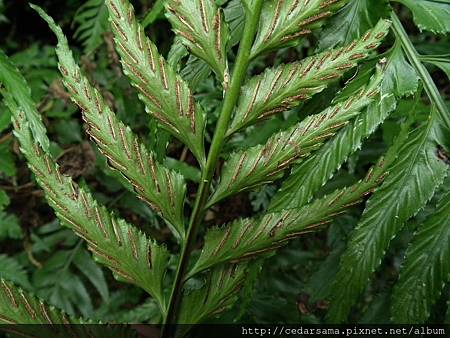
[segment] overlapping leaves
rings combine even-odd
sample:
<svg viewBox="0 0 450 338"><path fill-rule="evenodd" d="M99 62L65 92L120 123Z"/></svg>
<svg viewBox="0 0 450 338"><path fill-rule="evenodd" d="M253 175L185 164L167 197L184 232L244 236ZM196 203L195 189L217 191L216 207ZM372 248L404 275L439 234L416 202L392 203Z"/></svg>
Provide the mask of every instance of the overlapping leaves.
<svg viewBox="0 0 450 338"><path fill-rule="evenodd" d="M393 48L389 53L386 68L386 76L383 82L383 90L387 92L392 92L398 97L408 96L416 92L418 88L418 77L414 68L407 62L400 43L396 42Z"/></svg>
<svg viewBox="0 0 450 338"><path fill-rule="evenodd" d="M364 139L374 132L377 127L388 117L395 107L395 100L392 95L386 95L381 100L369 105L366 111L346 126L309 158L293 169L289 176L283 183L281 187L270 203L269 210L274 211L278 211L282 209L301 207L310 201L315 193L326 183L353 152L360 148Z"/></svg>
<svg viewBox="0 0 450 338"><path fill-rule="evenodd" d="M0 282L0 324L78 324L83 322L81 321L70 317L58 310L45 304L41 301L11 283L1 279Z"/></svg>
<svg viewBox="0 0 450 338"><path fill-rule="evenodd" d="M195 55L207 62L226 87L229 79L227 59L226 55L227 51L227 45L229 38L229 29L223 18L222 10L216 6L215 1L211 0L185 1L175 0L170 0L166 2L167 16L174 28L175 33L180 36L183 42L191 51Z"/></svg>
<svg viewBox="0 0 450 338"><path fill-rule="evenodd" d="M341 260L340 268L335 281L331 307L328 314L331 321L340 322L345 320L351 308L366 287L369 279L374 271L378 267L391 240L402 228L407 220L418 212L428 201L433 195L435 190L443 181L448 171L448 165L436 156L436 151L439 144L443 144L443 132L436 117L433 114L429 121L412 132L398 151L398 156L390 171L389 176L380 188L369 200L361 220L351 236L348 247Z"/></svg>
<svg viewBox="0 0 450 338"><path fill-rule="evenodd" d="M231 155L224 165L219 182L206 207L234 194L276 180L292 165L299 164L274 198L267 214L242 220L208 230L200 256L184 280L204 271L204 287L183 294L178 320L182 323L198 323L227 309L234 303L245 279L247 259L277 249L291 239L321 228L374 192L344 254L338 274L330 314L331 321L343 321L377 267L392 239L407 221L426 204L447 173L447 156L442 147L444 133L433 113L429 121L412 132L404 143L399 143L398 158L382 159L357 183L310 202L317 191L391 112L395 105L394 94L398 98L411 94L418 89L417 75L404 56L398 43L390 52L384 75L378 72L368 85L351 94L334 100L332 106L271 137L265 145L255 146ZM388 32L389 22L381 20L372 31L362 32L386 14L387 1L371 2L367 0L265 0L259 29L249 58L254 58L267 52L295 44L340 9L329 28L324 31L319 49L349 43L345 47L326 51L299 62L270 69L248 81L244 86L227 136L274 114L288 110L319 92L371 54ZM86 188L80 188L71 178L63 176L48 150L48 140L25 83L0 53L0 80L7 85L6 101L13 112L15 132L30 167L60 220L86 241L97 260L109 267L119 279L135 284L146 290L156 299L162 313L166 310L162 284L169 258L166 251L129 224L111 214L93 198ZM91 136L114 168L122 172L140 196L164 217L178 237L184 238L183 209L186 188L180 176L162 166L129 129L117 119L96 88L81 74L72 57L62 32L46 17L59 39L60 69L72 98L81 108ZM204 142L205 119L188 86L164 59L136 21L132 7L127 0L106 0L118 52L125 72L130 78L147 110L162 126L187 145L203 168L205 163ZM406 260L394 298L394 309L408 308L404 315L395 315L394 319L401 321L423 321L448 277L448 267L443 258L449 248L447 230L449 201L447 194L438 206L435 216L420 226L406 255ZM170 0L166 2L167 15L180 39L195 56L189 59L199 67L186 77L192 89L209 75L208 65L216 73L226 92L228 84L227 50L238 41L230 39L229 29L218 6L226 2L209 0L184 1ZM65 321L63 316L3 281L0 288L0 322ZM422 28L447 33L450 27L441 19L448 14L448 5L440 1L398 0L413 10L416 23ZM242 8L231 2L238 16L252 16L253 0L241 0ZM183 46L173 65L188 54ZM237 19L235 28L243 25Z"/></svg>
<svg viewBox="0 0 450 338"><path fill-rule="evenodd" d="M93 322L68 316L67 314L43 302L30 293L26 292L10 282L0 279L0 321L2 334L6 334L15 336L36 337L64 336L68 334L74 337L80 337L101 335L113 338L125 337L135 337L135 332L126 327L115 327L104 325L100 326L90 325L76 325L79 324L93 324ZM15 325L17 324L36 324L34 325Z"/></svg>
<svg viewBox="0 0 450 338"><path fill-rule="evenodd" d="M338 13L328 20L323 30L320 34L320 39L318 42L318 50L321 51L343 45L349 43L354 39L363 36L364 32L373 27L382 18L388 17L389 13L389 9L388 0L349 0L345 6L338 11Z"/></svg>
<svg viewBox="0 0 450 338"><path fill-rule="evenodd" d="M362 88L343 102L337 103L318 114L310 116L298 124L285 131L280 132L272 136L265 145L259 145L231 155L225 164L220 180L215 192L211 198L210 204L216 203L227 196L259 185L264 183L271 182L280 177L282 171L292 165L295 161L305 158L322 145L324 141L335 135L338 130L346 125L377 97L383 73L379 70L367 86Z"/></svg>
<svg viewBox="0 0 450 338"><path fill-rule="evenodd" d="M446 193L440 199L433 215L422 224L420 224L418 230L415 234L406 253L405 261L400 272L400 277L396 285L393 293L392 310L392 316L395 322L400 323L424 323L429 316L430 308L439 296L445 283L449 282L450 266L447 258L450 253L450 193Z"/></svg>
<svg viewBox="0 0 450 338"><path fill-rule="evenodd" d="M193 324L200 323L213 316L220 314L232 306L235 302L238 294L245 280L246 274L246 264L228 264L212 269L208 274L204 286L198 290L192 291L184 297L181 306L179 320L179 324Z"/></svg>
<svg viewBox="0 0 450 338"><path fill-rule="evenodd" d="M117 49L120 55L123 68L126 74L130 79L133 86L138 90L140 99L145 103L148 113L158 120L162 126L188 146L202 166L205 160L204 149L204 135L205 121L204 114L200 105L196 103L188 86L159 53L156 47L146 36L142 27L136 20L133 7L128 1L112 0L107 0L107 4Z"/></svg>
<svg viewBox="0 0 450 338"><path fill-rule="evenodd" d="M131 225L111 214L107 209L96 202L88 191L80 187L69 177L61 175L57 165L51 156L33 142L28 122L18 109L13 107L15 116L15 134L20 143L22 152L26 157L30 168L36 176L38 182L44 190L47 200L64 225L68 226L80 237L85 240L97 260L110 268L118 279L135 284L146 290L157 299L161 307L163 307L162 290L162 283L168 258L167 250L159 246Z"/></svg>
<svg viewBox="0 0 450 338"><path fill-rule="evenodd" d="M118 119L108 106L98 90L90 84L89 80L82 74L80 69L74 60L66 39L61 30L48 15L39 8L35 7L40 14L48 23L58 38L58 45L56 50L59 61L59 67L63 76L65 85L71 94L71 98L82 110L84 119L89 127L88 132L107 158L111 166L122 173L135 189L139 197L147 203L157 212L166 219L176 235L180 238L184 238L183 209L186 188L182 176L169 170L156 161L155 156L140 143L136 135Z"/></svg>
<svg viewBox="0 0 450 338"><path fill-rule="evenodd" d="M28 117L29 115L37 121L38 117L33 103L32 110L25 112L12 96L7 95L4 100L13 114L15 135L19 141L21 150L27 159L28 165L36 177L39 184L44 190L47 200L62 222L88 243L89 249L93 252L96 259L110 268L119 279L138 285L149 292L158 301L160 306L164 309L164 302L162 296L162 280L164 276L168 254L166 249L159 246L134 227L113 215L103 206L98 203L86 189L80 187L69 177L62 175L58 166L53 158L40 144L35 142ZM4 63L11 63L5 56L0 62ZM24 96L29 95L29 90L20 93ZM32 102L31 96L27 99ZM15 90L21 90L20 86Z"/></svg>
<svg viewBox="0 0 450 338"><path fill-rule="evenodd" d="M349 187L335 191L326 196L300 208L289 209L276 212L270 212L260 218L253 218L238 220L226 226L214 228L208 231L205 237L205 243L200 256L190 273L191 275L215 265L227 262L234 262L248 259L283 246L290 240L316 230L331 222L333 218L346 212L348 208L363 202L365 196L372 193L385 178L387 174L384 165L384 159L381 159L375 166L371 168L364 179Z"/></svg>
<svg viewBox="0 0 450 338"><path fill-rule="evenodd" d="M309 57L301 61L268 69L262 74L251 79L243 86L235 114L228 130L229 135L249 125L278 113L285 111L325 89L329 84L338 79L347 71L356 66L359 61L367 57L371 51L377 48L387 33L390 25L388 21L382 19L374 29L367 31L361 39L356 40L345 46Z"/></svg>
<svg viewBox="0 0 450 338"><path fill-rule="evenodd" d="M301 37L311 33L312 29L319 27L323 24L324 19L330 17L333 13L344 5L348 0L270 0L264 2L258 32L253 46L251 52L252 58L268 51L291 45L295 45Z"/></svg>

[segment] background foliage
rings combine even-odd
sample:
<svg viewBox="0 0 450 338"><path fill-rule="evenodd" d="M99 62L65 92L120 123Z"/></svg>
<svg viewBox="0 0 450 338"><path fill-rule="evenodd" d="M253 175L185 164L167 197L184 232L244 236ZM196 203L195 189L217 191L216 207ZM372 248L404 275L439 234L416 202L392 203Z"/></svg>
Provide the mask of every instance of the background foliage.
<svg viewBox="0 0 450 338"><path fill-rule="evenodd" d="M439 323L450 321L448 306L450 288L432 284L448 276L449 204L448 178L441 185L448 167L448 158L443 148L437 161L435 149L427 145L429 134L440 144L448 145L449 133L431 122L416 130L419 122L426 122L431 108L422 83L391 33L380 51L387 60L383 89L395 93L397 108L390 115L369 107L379 120L360 119L368 126L359 136L338 133L340 139L353 142L334 142L321 149L321 156L345 143L354 151L340 163L329 163L341 168L327 184L310 175L318 160L314 156L294 170L295 175L282 186L288 193L294 186L295 202L302 205L311 199L310 191L320 190L313 196L322 196L335 190L356 183L390 146L401 132L411 126L414 132L400 150L401 157L393 168L383 196L371 199L363 215L364 205L356 206L348 213L335 219L326 229L296 239L263 262L262 272L258 276L255 268L241 294L241 302L219 320L265 323L291 322L322 323L332 319L363 323L382 323L411 321ZM115 281L110 271L95 263L84 244L71 230L61 227L29 172L11 131L10 111L0 102L0 277L12 282L71 314L104 321L133 322L160 322L158 305L139 288ZM82 118L62 84L54 52L55 38L44 22L30 9L26 1L0 0L0 47L19 68L28 82L51 140L50 150L64 173L93 190L95 198L147 234L161 242L168 241L169 250L177 247L164 223L147 204L136 198L122 176L111 170L97 149L87 139ZM179 172L187 181L187 195L192 196L200 179L195 159L179 141L171 142L166 149L170 134L157 128L157 123L144 114L144 107L123 73L108 22L108 14L103 0L34 1L46 9L63 28L84 72L101 90L107 105L114 108L119 119L148 141L147 147L165 162L166 166ZM206 139L210 140L218 114L226 65L218 63L211 66L222 81L215 81L207 64L196 56L189 56L162 12L161 1L140 0L132 2L147 34L171 64L176 65L207 114ZM391 2L432 76L447 106L450 107L450 37L450 5L444 1L399 0ZM349 43L389 14L388 1L351 0L339 13L327 21L325 26L307 37L297 46L272 52L253 63L252 73L259 73L266 68ZM259 125L245 130L245 144L241 133L234 136L226 146L231 150L242 149L265 142L273 132L291 126L302 118L327 107L344 82L352 77L366 81L365 74L376 65L370 60L366 65L315 95L311 100ZM206 216L207 224L214 225L268 210L276 210L279 200L270 201L280 184L269 184L255 191L241 193L213 207ZM233 56L243 28L243 9L240 0L221 0L230 30L230 52ZM356 226L362 239L370 229L369 224L384 222L377 205L384 205L383 211L395 214L401 208L406 208L399 221L393 224L387 222L384 228L371 236L375 241L352 246L351 232ZM430 304L417 304L406 314L402 307L408 294L423 295ZM341 264L365 266L357 277L338 268ZM431 171L424 188L409 189L427 170ZM418 278L417 265L426 265L427 257L437 263L421 273L423 280ZM411 157L420 157L425 160L405 169ZM411 202L405 207L396 203L402 193ZM199 289L203 281L195 280L188 286L194 290ZM419 245L426 245L431 242L424 257ZM174 259L169 261L169 273L174 274ZM363 296L347 294L359 291ZM429 286L421 290L422 281ZM341 305L333 307L333 301Z"/></svg>

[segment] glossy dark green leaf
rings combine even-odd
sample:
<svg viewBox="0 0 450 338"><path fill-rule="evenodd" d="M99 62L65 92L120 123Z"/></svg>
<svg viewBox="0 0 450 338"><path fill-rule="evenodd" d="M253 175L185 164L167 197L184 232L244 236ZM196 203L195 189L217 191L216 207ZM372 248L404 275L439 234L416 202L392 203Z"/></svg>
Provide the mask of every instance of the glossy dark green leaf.
<svg viewBox="0 0 450 338"><path fill-rule="evenodd" d="M392 95L382 96L380 100L369 105L364 113L359 116L353 121L336 134L337 135L327 142L316 152L309 158L293 169L290 175L283 183L280 189L272 200L269 210L274 211L290 208L301 207L310 201L315 193L326 183L349 157L354 152L360 148L364 139L373 133L376 129L389 115L395 109L396 103Z"/></svg>
<svg viewBox="0 0 450 338"><path fill-rule="evenodd" d="M450 252L450 192L441 197L433 214L419 226L405 254L405 261L400 271L400 276L398 281L395 286L392 298L392 305L391 312L394 321L398 323L423 323L429 318L431 307L436 301L441 293L443 287L450 279L450 265L448 259Z"/></svg>
<svg viewBox="0 0 450 338"><path fill-rule="evenodd" d="M224 16L225 20L228 24L230 30L230 34L229 47L235 46L241 39L244 27L245 19L245 15L243 6L241 0L230 0L224 10Z"/></svg>
<svg viewBox="0 0 450 338"><path fill-rule="evenodd" d="M386 75L383 84L383 90L386 92L393 92L398 97L408 96L417 91L419 79L415 69L408 63L401 47L400 43L396 43L387 56Z"/></svg>
<svg viewBox="0 0 450 338"><path fill-rule="evenodd" d="M411 10L413 14L415 24L422 30L427 30L436 33L444 34L450 32L450 22L449 18L450 14L450 3L445 0L394 0L403 4Z"/></svg>
<svg viewBox="0 0 450 338"><path fill-rule="evenodd" d="M448 165L437 156L438 145L443 143L443 132L436 117L431 117L427 123L412 131L407 139L400 147L397 158L389 171L389 175L383 184L368 201L362 217L358 225L353 231L346 251L341 259L340 268L335 280L330 310L328 314L330 321L337 322L345 321L352 307L366 287L371 276L380 263L391 241L403 227L406 221L415 215L428 201L433 195L435 190L443 181L448 172Z"/></svg>
<svg viewBox="0 0 450 338"><path fill-rule="evenodd" d="M355 39L360 37L369 29L375 26L378 21L389 16L388 0L351 0L332 18L331 18L319 37L318 49L321 51L348 43Z"/></svg>

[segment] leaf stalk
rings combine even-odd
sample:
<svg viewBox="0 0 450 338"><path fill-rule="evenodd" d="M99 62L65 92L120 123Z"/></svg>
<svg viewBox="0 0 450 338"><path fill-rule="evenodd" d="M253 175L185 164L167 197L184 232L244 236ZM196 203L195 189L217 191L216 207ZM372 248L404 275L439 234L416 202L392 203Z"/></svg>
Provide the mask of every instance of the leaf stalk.
<svg viewBox="0 0 450 338"><path fill-rule="evenodd" d="M250 60L250 52L256 33L259 22L263 1L261 0L254 0L252 11L247 11L245 22L244 33L239 48L238 53L229 88L226 90L222 108L213 137L207 159L206 166L202 171L202 175L192 213L190 219L185 242L183 246L172 289L162 331L162 338L170 338L172 334L166 325L175 323L182 294L182 285L185 279L190 255L195 244L199 226L206 211L205 206L207 200L212 179L224 142L226 133L231 117L231 115L239 97L241 86L245 78Z"/></svg>

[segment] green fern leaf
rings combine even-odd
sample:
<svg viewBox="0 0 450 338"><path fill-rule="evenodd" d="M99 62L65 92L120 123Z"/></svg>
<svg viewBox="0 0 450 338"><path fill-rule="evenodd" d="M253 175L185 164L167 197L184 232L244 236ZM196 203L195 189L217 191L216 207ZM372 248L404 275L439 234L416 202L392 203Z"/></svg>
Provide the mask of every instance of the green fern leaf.
<svg viewBox="0 0 450 338"><path fill-rule="evenodd" d="M309 158L293 169L289 177L285 180L275 196L272 199L269 208L270 211L279 211L283 209L297 208L302 206L309 202L313 196L334 174L347 159L354 152L361 147L363 140L373 133L376 129L389 115L395 109L396 103L395 98L391 95L381 96L381 101L369 105L365 113L359 116L323 146Z"/></svg>
<svg viewBox="0 0 450 338"><path fill-rule="evenodd" d="M400 276L398 282L396 283L392 298L392 316L394 321L400 323L424 323L429 316L431 306L438 298L443 288L444 284L450 281L450 267L448 258L450 254L450 193L448 193L439 200L435 211L425 223L419 225L418 231L415 234L405 256L405 262L400 271Z"/></svg>
<svg viewBox="0 0 450 338"><path fill-rule="evenodd" d="M419 84L417 73L413 67L406 61L405 56L402 50L401 44L397 41L389 54L386 69L386 75L383 84L383 90L386 92L392 92L398 97L408 96L417 91Z"/></svg>
<svg viewBox="0 0 450 338"><path fill-rule="evenodd" d="M310 232L316 231L331 222L333 218L346 212L349 208L362 202L364 197L372 192L386 178L385 163L383 158L368 173L365 178L352 186L338 190L301 208L283 210L279 212L269 213L258 219L248 219L238 220L226 226L213 228L208 231L205 237L205 243L199 258L189 274L191 276L205 269L221 263L242 261L278 248L286 244L289 240Z"/></svg>
<svg viewBox="0 0 450 338"><path fill-rule="evenodd" d="M68 335L74 337L90 337L101 336L113 338L128 337L136 337L136 331L125 326L119 327L116 325L91 325L94 324L101 324L72 317L60 310L43 302L43 301L31 294L22 290L10 282L0 279L0 329L3 337L6 332L8 336L33 337L63 337ZM22 325L24 324L35 324L33 325Z"/></svg>
<svg viewBox="0 0 450 338"><path fill-rule="evenodd" d="M289 109L308 99L313 95L322 91L331 83L337 80L347 71L356 66L359 61L367 57L370 51L377 48L389 30L390 22L382 19L373 30L369 30L360 40L356 40L344 47L309 57L301 61L266 70L263 74L252 78L242 89L241 95L234 116L227 134L230 135L247 126L278 113Z"/></svg>
<svg viewBox="0 0 450 338"><path fill-rule="evenodd" d="M43 123L40 115L37 111L31 96L31 90L26 82L26 81L19 71L7 57L1 49L0 52L0 83L7 89L0 92L5 96L10 97L10 100L14 100L20 103L21 110L25 112L28 120L33 129L33 135L37 142L46 150L48 150L50 142L46 134L46 129Z"/></svg>
<svg viewBox="0 0 450 338"><path fill-rule="evenodd" d="M134 227L124 221L110 214L105 207L96 202L87 190L77 186L70 177L60 174L58 166L50 155L34 142L27 119L14 102L7 100L7 104L13 113L14 119L14 132L20 144L21 150L28 161L28 165L35 175L39 184L44 190L47 200L62 223L70 228L80 237L86 241L96 260L107 266L113 271L116 278L137 285L150 293L159 303L160 307L164 309L164 302L162 292L162 282L168 260L168 253L166 249L155 244Z"/></svg>
<svg viewBox="0 0 450 338"><path fill-rule="evenodd" d="M71 99L79 106L83 113L83 117L89 127L88 132L99 147L101 151L107 158L111 167L121 172L134 188L138 196L147 203L166 220L177 237L184 238L184 221L183 208L186 191L186 187L182 176L165 168L155 160L155 156L141 144L131 130L120 122L105 102L98 90L92 86L87 78L83 76L70 51L67 41L61 30L48 15L46 15L40 8L34 7L47 22L58 38L58 45L56 51L59 61L59 67L63 76L64 83L71 95Z"/></svg>
<svg viewBox="0 0 450 338"><path fill-rule="evenodd" d="M107 3L111 25L113 29L117 49L120 55L125 74L129 77L134 87L138 90L140 99L145 103L147 112L159 121L162 126L187 145L199 162L203 167L205 161L204 148L204 138L205 120L203 110L196 102L187 84L180 78L159 53L155 45L146 37L142 27L137 23L132 5L128 1L116 0L108 0Z"/></svg>
<svg viewBox="0 0 450 338"><path fill-rule="evenodd" d="M247 268L246 264L232 264L218 267L211 270L208 276L205 286L186 295L183 299L180 310L180 315L178 319L180 324L194 324L203 322L207 319L217 315L230 308L237 300L237 296L245 281Z"/></svg>
<svg viewBox="0 0 450 338"><path fill-rule="evenodd" d="M382 18L389 17L390 9L388 0L349 0L345 6L335 15L327 21L327 24L319 35L318 50L322 51L349 43L354 39L363 36L364 32L375 26L378 21Z"/></svg>
<svg viewBox="0 0 450 338"><path fill-rule="evenodd" d="M379 86L382 79L382 72L379 70L369 83L358 90L355 95L351 96L346 100L328 108L324 111L318 114L310 116L301 122L287 130L278 133L272 136L265 145L258 145L232 155L225 164L219 183L209 203L211 205L233 194L274 180L280 177L283 171L295 162L308 156L322 145L325 140L335 135L336 131L348 124L350 120L359 114L363 108L373 102L378 95Z"/></svg>
<svg viewBox="0 0 450 338"><path fill-rule="evenodd" d="M362 218L352 234L348 247L341 260L340 268L335 281L331 306L328 315L330 320L334 322L341 322L345 320L352 306L365 288L371 275L380 263L391 240L402 228L405 222L419 211L433 195L435 190L443 181L448 171L448 166L438 158L436 153L438 144L443 144L441 130L433 114L428 123L413 131L404 144L400 147L396 161L390 170L390 175L368 202Z"/></svg>
<svg viewBox="0 0 450 338"><path fill-rule="evenodd" d="M242 2L239 0L230 0L224 9L224 14L225 20L229 26L230 34L229 48L233 47L241 40L245 22L245 14Z"/></svg>
<svg viewBox="0 0 450 338"><path fill-rule="evenodd" d="M76 319L69 317L62 312L52 307L48 306L41 301L18 288L11 283L1 279L0 282L0 324L82 324L81 320Z"/></svg>
<svg viewBox="0 0 450 338"><path fill-rule="evenodd" d="M14 257L10 257L4 254L0 254L0 278L5 279L16 284L17 284L26 289L32 289L26 272L23 267Z"/></svg>
<svg viewBox="0 0 450 338"><path fill-rule="evenodd" d="M312 29L320 27L323 23L325 18L329 17L346 3L348 0L270 0L265 2L262 10L258 33L251 51L252 58L263 53L283 47L294 45L298 43L299 38L311 33Z"/></svg>
<svg viewBox="0 0 450 338"><path fill-rule="evenodd" d="M183 1L177 0L170 0L166 2L167 17L171 23L176 34L181 37L184 44L190 49L193 54L207 62L214 71L218 77L223 83L223 87L227 88L229 79L227 59L227 45L229 38L229 29L224 19L220 8L217 7L214 0Z"/></svg>
<svg viewBox="0 0 450 338"><path fill-rule="evenodd" d="M449 18L450 14L450 4L449 2L429 0L395 0L409 7L413 14L415 24L422 30L427 30L436 33L444 34L450 32L450 22Z"/></svg>
<svg viewBox="0 0 450 338"><path fill-rule="evenodd" d="M107 31L108 23L108 13L103 0L88 0L79 8L75 14L74 21L78 26L74 34L74 36L78 41L82 43L84 49L84 53L89 54L96 50L102 43L103 39L103 34Z"/></svg>

